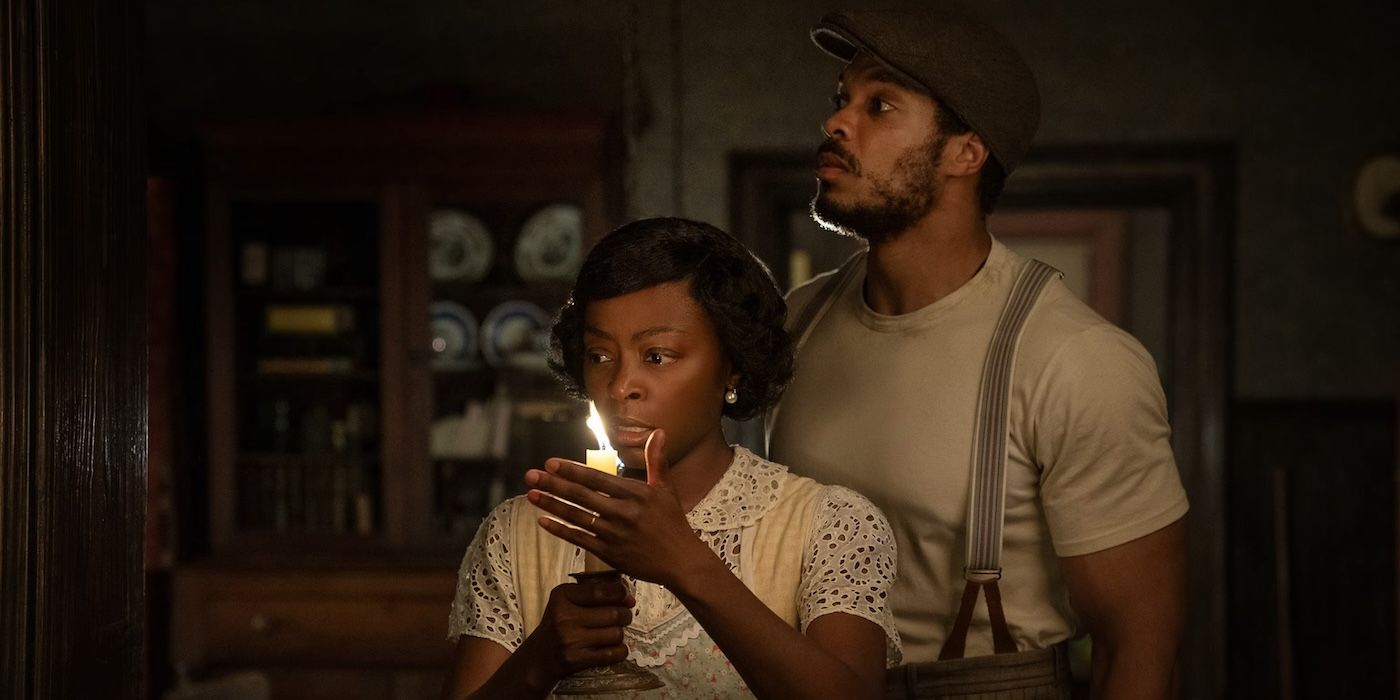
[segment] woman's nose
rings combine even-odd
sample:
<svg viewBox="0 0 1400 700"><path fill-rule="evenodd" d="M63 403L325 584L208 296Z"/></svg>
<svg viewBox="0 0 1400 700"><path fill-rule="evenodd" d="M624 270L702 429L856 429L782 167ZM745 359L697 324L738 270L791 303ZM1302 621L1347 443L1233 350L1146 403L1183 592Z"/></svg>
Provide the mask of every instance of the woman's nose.
<svg viewBox="0 0 1400 700"><path fill-rule="evenodd" d="M609 395L614 401L635 400L642 398L642 393L640 385L631 369L621 362L618 370L613 376L608 388Z"/></svg>

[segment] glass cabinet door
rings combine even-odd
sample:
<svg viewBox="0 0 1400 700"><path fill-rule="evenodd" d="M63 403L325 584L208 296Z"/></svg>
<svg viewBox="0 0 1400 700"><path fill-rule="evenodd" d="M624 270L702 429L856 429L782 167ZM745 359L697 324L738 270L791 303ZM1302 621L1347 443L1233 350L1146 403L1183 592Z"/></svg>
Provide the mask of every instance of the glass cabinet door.
<svg viewBox="0 0 1400 700"><path fill-rule="evenodd" d="M380 338L379 207L375 202L234 198L227 202L226 223L232 254L232 382L234 435L231 483L233 530L236 534L285 538L372 538L381 532Z"/></svg>
<svg viewBox="0 0 1400 700"><path fill-rule="evenodd" d="M427 450L431 512L428 525L436 536L460 543L470 538L486 513L507 497L524 492L523 473L553 455L581 459L592 438L584 426L588 405L567 396L546 365L550 328L571 287L587 245L582 206L571 201L549 200L484 204L442 196L427 203L421 224L426 240L423 264L429 290L427 316L431 389Z"/></svg>

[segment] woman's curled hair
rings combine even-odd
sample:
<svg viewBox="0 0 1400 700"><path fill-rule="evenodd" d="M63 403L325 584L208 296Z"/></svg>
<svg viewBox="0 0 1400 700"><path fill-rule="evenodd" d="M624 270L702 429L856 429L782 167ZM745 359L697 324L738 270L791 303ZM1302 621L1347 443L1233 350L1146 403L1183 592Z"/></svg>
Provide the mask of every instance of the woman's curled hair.
<svg viewBox="0 0 1400 700"><path fill-rule="evenodd" d="M604 236L587 255L569 299L560 311L552 328L549 364L572 395L587 399L583 376L583 315L588 303L618 297L668 282L687 281L691 295L708 315L734 372L739 376L736 403L723 405L723 414L738 421L752 418L777 402L793 373L792 341L783 326L787 307L768 269L732 236L709 224L679 218L650 218L627 223Z"/></svg>

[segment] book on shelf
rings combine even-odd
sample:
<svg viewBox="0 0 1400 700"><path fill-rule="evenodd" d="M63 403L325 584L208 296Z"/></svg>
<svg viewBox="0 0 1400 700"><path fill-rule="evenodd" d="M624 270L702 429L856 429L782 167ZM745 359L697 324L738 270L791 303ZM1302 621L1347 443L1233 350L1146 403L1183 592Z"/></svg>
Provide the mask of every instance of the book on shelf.
<svg viewBox="0 0 1400 700"><path fill-rule="evenodd" d="M363 465L344 463L327 464L285 462L261 464L245 464L239 500L245 528L284 534L308 534L372 536L375 532L373 478Z"/></svg>
<svg viewBox="0 0 1400 700"><path fill-rule="evenodd" d="M256 368L259 373L270 374L325 374L348 373L354 369L354 363L352 359L347 357L326 356L322 357L263 357L257 359Z"/></svg>
<svg viewBox="0 0 1400 700"><path fill-rule="evenodd" d="M355 311L352 306L341 304L311 305L279 305L268 305L265 310L265 330L269 333L294 334L332 334L350 331L355 329Z"/></svg>

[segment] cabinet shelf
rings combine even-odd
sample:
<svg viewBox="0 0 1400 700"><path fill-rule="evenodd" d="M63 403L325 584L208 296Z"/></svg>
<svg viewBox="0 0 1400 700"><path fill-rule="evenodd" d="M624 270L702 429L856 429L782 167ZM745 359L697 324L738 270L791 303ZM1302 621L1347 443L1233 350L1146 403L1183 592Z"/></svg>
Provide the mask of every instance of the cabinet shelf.
<svg viewBox="0 0 1400 700"><path fill-rule="evenodd" d="M372 286L351 286L329 287L303 290L245 286L239 289L239 294L251 300L269 303L313 303L336 302L377 302L379 290Z"/></svg>
<svg viewBox="0 0 1400 700"><path fill-rule="evenodd" d="M244 451L238 455L239 466L264 467L291 466L366 466L379 463L379 458L376 454L365 453L307 452L303 453L291 452L270 452Z"/></svg>
<svg viewBox="0 0 1400 700"><path fill-rule="evenodd" d="M317 372L250 372L243 375L239 381L244 384L256 387L263 386L316 383L358 383L371 384L378 381L380 376L378 372L371 370L353 370L351 371Z"/></svg>
<svg viewBox="0 0 1400 700"><path fill-rule="evenodd" d="M479 360L462 360L464 361L440 362L433 362L431 366L433 374L439 376L453 376L482 374L495 372L497 369Z"/></svg>
<svg viewBox="0 0 1400 700"><path fill-rule="evenodd" d="M544 310L552 314L573 288L571 281L545 281L532 283L522 282L480 282L446 281L433 281L432 291L435 298L460 299L470 299L484 303L493 304L511 300L519 299L543 303L550 307Z"/></svg>

